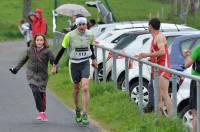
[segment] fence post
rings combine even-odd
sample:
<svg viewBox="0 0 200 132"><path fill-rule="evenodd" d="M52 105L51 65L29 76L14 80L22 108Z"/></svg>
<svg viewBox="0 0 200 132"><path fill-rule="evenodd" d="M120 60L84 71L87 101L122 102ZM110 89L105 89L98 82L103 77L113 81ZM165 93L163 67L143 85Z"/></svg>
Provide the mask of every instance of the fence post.
<svg viewBox="0 0 200 132"><path fill-rule="evenodd" d="M106 57L105 52L107 51L104 49L102 49L103 55L103 81L106 82Z"/></svg>
<svg viewBox="0 0 200 132"><path fill-rule="evenodd" d="M154 79L153 83L154 91L154 110L156 114L159 114L158 104L159 100L159 82L158 78L159 80L158 75L158 68L156 67L154 67Z"/></svg>
<svg viewBox="0 0 200 132"><path fill-rule="evenodd" d="M125 57L125 90L128 94L129 92L129 76L128 63L129 58ZM122 90L123 90L123 89L122 88Z"/></svg>
<svg viewBox="0 0 200 132"><path fill-rule="evenodd" d="M197 132L200 132L200 82L198 81L196 81L197 85Z"/></svg>
<svg viewBox="0 0 200 132"><path fill-rule="evenodd" d="M117 83L116 70L116 57L117 57L116 53L113 52L112 55L113 53L113 77L114 83L117 89Z"/></svg>
<svg viewBox="0 0 200 132"><path fill-rule="evenodd" d="M142 69L143 63L139 61L139 105L141 113L143 114L143 81L142 76L143 78Z"/></svg>
<svg viewBox="0 0 200 132"><path fill-rule="evenodd" d="M53 47L54 49L57 44L56 45L57 40L56 42L57 37L55 32L54 34L53 45Z"/></svg>
<svg viewBox="0 0 200 132"><path fill-rule="evenodd" d="M172 107L173 111L173 116L175 116L176 118L177 112L177 75L173 74L172 75L172 97L173 109Z"/></svg>

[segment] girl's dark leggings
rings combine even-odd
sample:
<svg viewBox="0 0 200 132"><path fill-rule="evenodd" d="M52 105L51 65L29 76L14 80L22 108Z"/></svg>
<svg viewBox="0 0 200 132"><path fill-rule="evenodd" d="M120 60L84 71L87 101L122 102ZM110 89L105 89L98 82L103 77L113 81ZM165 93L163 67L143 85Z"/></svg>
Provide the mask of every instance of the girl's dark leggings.
<svg viewBox="0 0 200 132"><path fill-rule="evenodd" d="M30 84L30 87L32 91L34 98L37 110L40 112L45 112L46 108L46 92L42 92L38 89L40 88L32 84Z"/></svg>

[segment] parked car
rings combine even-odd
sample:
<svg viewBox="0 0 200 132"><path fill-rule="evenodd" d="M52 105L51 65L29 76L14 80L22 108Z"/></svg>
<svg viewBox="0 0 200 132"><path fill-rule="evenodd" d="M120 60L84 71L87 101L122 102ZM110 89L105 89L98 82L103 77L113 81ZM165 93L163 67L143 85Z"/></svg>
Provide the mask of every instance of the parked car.
<svg viewBox="0 0 200 132"><path fill-rule="evenodd" d="M122 50L127 54L131 56L132 56L139 53L140 52L148 52L150 48L150 43L151 45L152 38L151 34L143 34L143 35L136 36L138 37L133 42L128 45L123 45L122 43L122 46L118 46L114 47L115 49ZM116 73L118 88L121 88L122 86L122 84L125 78L125 58L121 56L118 56L116 61L117 67ZM178 37L179 36L185 35L196 34L200 33L200 31L183 31L181 32L164 32L163 34L165 35L169 45L173 42L174 38ZM110 55L109 58L109 59L106 64L106 70L108 74L105 75L108 75L112 72L113 63L113 59ZM137 62L134 62L132 65L133 66L128 68L133 69L138 66ZM169 52L171 47L169 46ZM138 77L137 75L136 77Z"/></svg>
<svg viewBox="0 0 200 132"><path fill-rule="evenodd" d="M102 36L103 34L108 32L110 31L126 29L139 28L148 29L148 25L149 26L147 21L131 21L127 22L122 22L106 24L100 24L95 26L90 29L90 30L94 32L95 36L98 37ZM162 32L171 31L181 31L196 30L198 29L194 29L194 28L182 25L167 23L162 23L161 26L161 30Z"/></svg>
<svg viewBox="0 0 200 132"><path fill-rule="evenodd" d="M96 36L97 38L97 40L103 40L103 38L109 34L109 31L121 30L126 29L135 29L139 28L144 30L148 30L148 22L142 21L135 21L131 23L126 23L116 24L113 26L109 25L109 27L105 28L105 30ZM192 31L196 30L196 29L189 27L181 25L179 25L168 23L162 23L161 26L160 31L163 32L181 31L187 31L194 30ZM95 28L90 30L94 30L96 31L94 32L99 31L94 27ZM100 26L102 26L101 24Z"/></svg>
<svg viewBox="0 0 200 132"><path fill-rule="evenodd" d="M192 50L196 45L200 44L200 34L194 34L192 35L188 35L182 36L175 38L171 46L170 58L171 62L171 68L180 71L190 74L191 72L191 67L185 70L183 67L184 63L183 50L188 49ZM184 79L183 77L179 77L179 79L177 82L178 89L177 94L177 111L182 119L186 126L190 128L192 127L191 123L192 119L191 110L189 105L189 101L190 85L191 80L186 78ZM137 103L138 101L138 96L139 92L138 87L138 80L137 80L139 76L138 73L138 67L129 70L129 87L131 94L131 98L133 98ZM147 98L148 96L147 84L148 84L150 77L150 70L149 66L142 65L144 69L143 74L143 97L144 95L143 105L147 104L148 100ZM125 86L124 82L123 84L122 83L123 87ZM171 89L170 86L169 89Z"/></svg>
<svg viewBox="0 0 200 132"><path fill-rule="evenodd" d="M120 25L116 26L119 27L115 29L118 31L108 32L107 32L104 34L105 36L104 40L99 40L101 41L97 42L99 45L103 45L104 46L112 49L115 45L117 45L120 40L127 40L129 42L133 41L136 38L134 37L127 37L129 36L129 32L128 34L127 31L138 32L146 32L146 28L139 28L143 26L146 27L148 26L148 24L147 22L143 22L141 26L141 23L136 23L132 24L132 27L134 29L126 29L124 28L129 26L125 24ZM196 31L196 29L188 27L182 25L170 24L166 23L162 23L161 26L161 31L165 32L174 31L187 31L189 30ZM101 82L102 79L103 64L102 53L102 49L100 49L98 48L97 52L97 56L98 70L98 77ZM92 79L94 78L94 70L92 66L90 72L92 76L89 77ZM106 54L106 58L108 54L108 52L107 51ZM119 30L119 29L123 29L124 30ZM107 34L107 36L106 36L105 34ZM109 75L111 74L109 73L108 73ZM130 26L131 28L131 25L129 25Z"/></svg>
<svg viewBox="0 0 200 132"><path fill-rule="evenodd" d="M123 37L120 38L116 44L117 45L124 45L124 46L129 44L130 42L135 41L133 40L137 38L136 37L142 34L145 34L149 32L146 31L132 31L134 32L125 33ZM103 61L102 54L102 50L103 49L99 48L97 50L97 54L98 58L97 56L98 70L98 80L101 81L103 80ZM101 44L99 45L103 45L107 44L107 46L105 46L112 49L115 45L113 45L110 43L104 43L106 44ZM110 55L108 54L110 53L106 52L106 58ZM92 71L94 71L92 68L91 71L93 72L92 76L93 75L92 79L94 77L94 72ZM102 40L101 42L103 42Z"/></svg>
<svg viewBox="0 0 200 132"><path fill-rule="evenodd" d="M171 68L175 69L179 71L183 71L186 73L191 74L191 67L185 70L184 69L183 67L184 63L183 51L186 49L193 50L193 49L195 46L200 44L200 34L196 35L191 35L183 37L179 37L175 39L174 43L172 46L173 51L172 49L170 56L171 62ZM177 110L180 114L180 116L183 120L187 127L191 128L192 126L192 114L189 103L189 102L190 84L191 80L186 78L184 80L184 77L182 81L182 85L180 85L179 91L181 98L179 102L176 103L178 103L178 107Z"/></svg>
<svg viewBox="0 0 200 132"><path fill-rule="evenodd" d="M142 29L136 28L138 29L127 29L121 30L111 31L108 33L112 34L103 40L95 42L99 45L104 46L111 49L118 44L119 41L127 37L131 34L135 32L143 31L144 32ZM102 71L103 63L103 59L102 50L101 48L97 48L97 62L99 69L98 68L98 73L100 77L100 82L102 79L102 75L100 74L104 73ZM94 78L94 69L92 66L90 69L90 75L93 75L89 77L92 79ZM107 50L105 54L106 58L108 55L108 51ZM132 40L136 37L131 37L128 39Z"/></svg>
<svg viewBox="0 0 200 132"><path fill-rule="evenodd" d="M126 22L120 22L114 23L104 24L100 24L96 25L90 29L95 35L97 37L101 36L101 35L110 31L118 30L129 29L134 28L134 24L140 23L143 21L130 21ZM143 28L144 28L142 24L140 27ZM191 30L193 30L192 28Z"/></svg>

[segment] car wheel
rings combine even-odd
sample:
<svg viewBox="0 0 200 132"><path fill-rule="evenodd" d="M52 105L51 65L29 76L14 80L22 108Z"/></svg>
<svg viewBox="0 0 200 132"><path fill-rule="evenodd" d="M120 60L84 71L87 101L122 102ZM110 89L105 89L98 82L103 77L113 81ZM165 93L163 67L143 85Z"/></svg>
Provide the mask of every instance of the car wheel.
<svg viewBox="0 0 200 132"><path fill-rule="evenodd" d="M119 80L118 78L117 85L118 89L122 90L123 88L124 86L125 88L125 83L124 85L125 81L125 76L124 75L120 75Z"/></svg>
<svg viewBox="0 0 200 132"><path fill-rule="evenodd" d="M103 65L101 64L98 65L98 69L97 72L98 70L97 77L99 82L103 81ZM93 78L95 79L95 71L93 74Z"/></svg>
<svg viewBox="0 0 200 132"><path fill-rule="evenodd" d="M98 70L98 79L100 82L103 81L103 67L99 67Z"/></svg>
<svg viewBox="0 0 200 132"><path fill-rule="evenodd" d="M112 72L111 70L108 74L106 81L111 81L112 80L111 75L112 77Z"/></svg>
<svg viewBox="0 0 200 132"><path fill-rule="evenodd" d="M132 84L130 84L130 90L129 88L130 92L130 96L133 101L138 105L139 105L139 82L137 82L139 81L135 82ZM148 82L147 81L143 81L142 91L143 97L143 102L142 100L143 104L143 108L147 106L145 105L147 105L149 101L148 86Z"/></svg>
<svg viewBox="0 0 200 132"><path fill-rule="evenodd" d="M183 122L187 128L191 130L192 126L192 119L193 121L192 114L192 110L189 105L185 106L180 112L180 117L183 121Z"/></svg>

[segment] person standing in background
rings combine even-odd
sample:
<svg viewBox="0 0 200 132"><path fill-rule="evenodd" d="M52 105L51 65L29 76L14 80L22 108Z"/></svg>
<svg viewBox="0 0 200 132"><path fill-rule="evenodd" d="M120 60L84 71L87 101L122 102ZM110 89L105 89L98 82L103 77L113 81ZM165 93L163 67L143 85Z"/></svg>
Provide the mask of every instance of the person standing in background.
<svg viewBox="0 0 200 132"><path fill-rule="evenodd" d="M192 69L191 74L197 76L199 76L200 78L200 45L196 45L198 46L195 46L193 51L192 52L191 54L190 50L183 51L185 52L183 54L185 58L185 63L184 67L187 68L189 68L192 64ZM192 125L192 132L197 132L197 85L195 80L192 80L190 86L190 103L192 110L192 118L193 116Z"/></svg>
<svg viewBox="0 0 200 132"><path fill-rule="evenodd" d="M18 26L20 31L24 37L28 48L29 47L30 47L31 42L32 38L31 31L31 24L27 21L23 19L20 21L20 25Z"/></svg>
<svg viewBox="0 0 200 132"><path fill-rule="evenodd" d="M42 9L39 9L39 8L35 10L35 15L31 15L30 17L32 28L32 37L33 39L35 35L38 34L47 35L47 24L45 19L42 14L43 14L43 13Z"/></svg>

